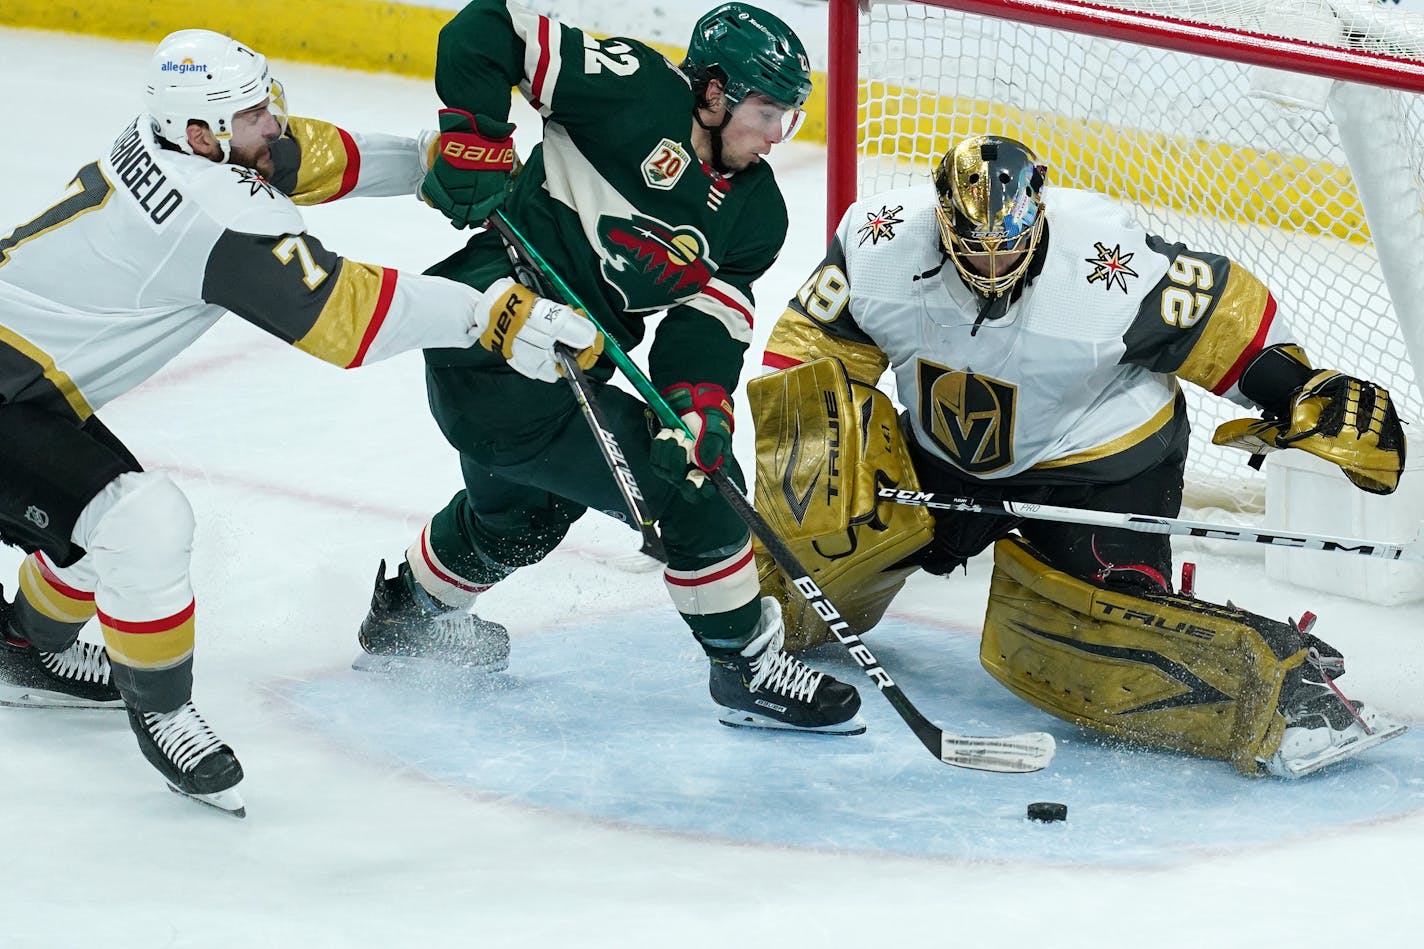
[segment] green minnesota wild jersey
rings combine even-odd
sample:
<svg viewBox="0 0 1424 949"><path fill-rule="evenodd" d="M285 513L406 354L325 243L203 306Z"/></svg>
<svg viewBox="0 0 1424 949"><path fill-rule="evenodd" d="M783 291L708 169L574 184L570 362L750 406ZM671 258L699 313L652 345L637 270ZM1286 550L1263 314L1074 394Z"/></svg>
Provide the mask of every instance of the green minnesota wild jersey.
<svg viewBox="0 0 1424 949"><path fill-rule="evenodd" d="M698 159L691 141L694 100L687 78L661 54L633 38L600 39L503 0L474 0L441 31L435 81L438 94L447 106L500 119L508 118L511 85L516 87L544 119L543 142L531 152L515 181L505 212L591 310L601 325L628 348L642 339L645 318L666 310L648 357L650 376L659 389L677 382L717 382L732 391L752 336L753 283L774 261L787 234L786 206L769 166L761 161L733 175L720 175Z"/></svg>

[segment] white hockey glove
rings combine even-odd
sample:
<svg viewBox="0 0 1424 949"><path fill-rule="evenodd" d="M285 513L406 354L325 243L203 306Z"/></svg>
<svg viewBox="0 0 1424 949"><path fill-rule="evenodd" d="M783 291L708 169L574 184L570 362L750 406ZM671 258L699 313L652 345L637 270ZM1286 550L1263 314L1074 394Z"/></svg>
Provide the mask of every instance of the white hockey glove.
<svg viewBox="0 0 1424 949"><path fill-rule="evenodd" d="M585 370L591 368L602 352L603 338L597 329L581 312L538 295L506 276L486 290L480 302L482 330L478 342L485 349L502 355L516 371L531 378L554 383L562 374L555 357L555 350L560 344L575 352L578 365Z"/></svg>

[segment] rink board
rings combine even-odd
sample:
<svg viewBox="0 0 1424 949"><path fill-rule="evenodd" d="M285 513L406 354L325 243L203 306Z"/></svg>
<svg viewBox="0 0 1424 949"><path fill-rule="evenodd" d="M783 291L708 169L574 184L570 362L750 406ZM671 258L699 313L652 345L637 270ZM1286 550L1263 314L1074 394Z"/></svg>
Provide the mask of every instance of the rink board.
<svg viewBox="0 0 1424 949"><path fill-rule="evenodd" d="M341 670L272 687L303 725L349 750L481 796L631 828L745 843L976 861L1140 867L1161 865L1327 834L1424 811L1424 726L1350 762L1298 781L1241 778L1229 765L1104 741L1024 704L990 679L978 664L976 635L890 616L867 640L917 706L940 726L966 735L1050 730L1060 745L1051 767L1030 775L987 774L948 767L929 754L838 647L822 647L810 655L814 664L861 688L868 731L852 738L730 729L720 724L706 690L706 661L669 609L591 618L516 638L509 671L484 677L404 677ZM1067 823L1044 825L1023 819L1027 802L1048 800L1068 804Z"/></svg>

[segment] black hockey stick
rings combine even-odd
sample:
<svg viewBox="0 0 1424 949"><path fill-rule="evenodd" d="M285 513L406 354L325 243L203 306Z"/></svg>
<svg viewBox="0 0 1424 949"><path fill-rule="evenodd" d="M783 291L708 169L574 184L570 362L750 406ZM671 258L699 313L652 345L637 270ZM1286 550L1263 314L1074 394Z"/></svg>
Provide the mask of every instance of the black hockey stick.
<svg viewBox="0 0 1424 949"><path fill-rule="evenodd" d="M928 750L946 764L979 770L1016 773L1040 770L1050 764L1056 748L1052 735L1040 732L998 737L963 736L942 730L920 713L814 580L722 469L718 469L708 474L716 488L791 581L796 590L828 624L832 632ZM490 222L515 252L559 293L565 303L583 311L603 331L596 318L505 216L497 210ZM691 434L685 425L611 335L604 331L605 351L667 426Z"/></svg>
<svg viewBox="0 0 1424 949"><path fill-rule="evenodd" d="M1188 536L1232 542L1251 543L1320 551L1344 553L1389 560L1424 562L1424 539L1418 538L1403 545L1285 530L1259 530L1249 527L1152 515L1108 512L1027 502L982 501L964 497L941 496L936 493L892 488L880 488L877 497L900 504L936 509L991 514L1124 529L1137 532Z"/></svg>
<svg viewBox="0 0 1424 949"><path fill-rule="evenodd" d="M667 558L653 518L649 511L635 477L615 437L606 425L584 371L578 364L576 354L561 344L555 354L566 378L570 383L586 420L623 497L635 527L640 531L643 541L640 552L665 564Z"/></svg>
<svg viewBox="0 0 1424 949"><path fill-rule="evenodd" d="M640 532L643 542L639 552L660 562L666 563L666 555L659 535L635 477L614 435L604 422L603 415L595 400L587 376L578 364L576 353L560 344L554 352L565 377L574 392L575 398L623 498L633 526ZM527 259L517 245L518 240L508 229L507 221L497 212L489 222L503 237L508 252L521 278L535 284L536 289L542 289L543 280L532 280L524 272L528 267Z"/></svg>

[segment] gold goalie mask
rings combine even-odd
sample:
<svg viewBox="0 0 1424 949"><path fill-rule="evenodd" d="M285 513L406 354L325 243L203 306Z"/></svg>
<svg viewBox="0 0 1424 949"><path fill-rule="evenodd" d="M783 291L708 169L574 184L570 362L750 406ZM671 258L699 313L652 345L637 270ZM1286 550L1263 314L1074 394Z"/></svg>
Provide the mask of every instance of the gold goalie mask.
<svg viewBox="0 0 1424 949"><path fill-rule="evenodd" d="M938 196L936 210L942 245L967 286L988 299L1005 294L1026 271L1044 231L1044 206L1042 197L1046 168L1026 146L1012 139L993 136L975 136L964 139L948 151L936 168L933 177Z"/></svg>

